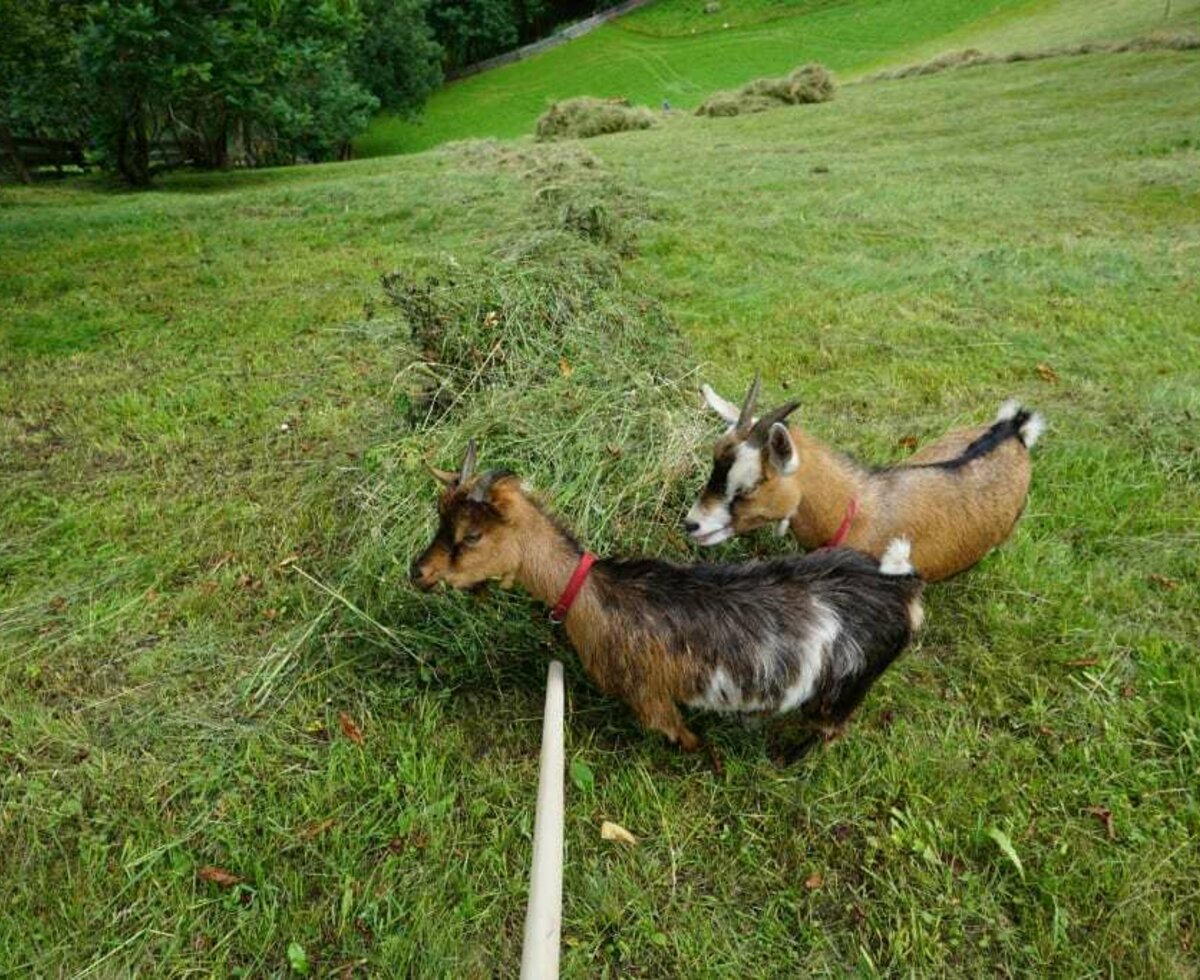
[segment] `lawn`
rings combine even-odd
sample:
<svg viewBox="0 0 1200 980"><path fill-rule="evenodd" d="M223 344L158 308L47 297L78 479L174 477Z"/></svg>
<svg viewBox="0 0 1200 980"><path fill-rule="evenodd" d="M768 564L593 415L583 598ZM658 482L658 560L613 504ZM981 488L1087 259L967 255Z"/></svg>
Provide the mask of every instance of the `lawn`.
<svg viewBox="0 0 1200 980"><path fill-rule="evenodd" d="M1200 490L1200 55L1160 51L1001 65L843 88L834 102L731 120L679 118L656 130L555 147L478 142L410 156L263 173L173 177L137 196L89 179L0 191L1 323L0 412L0 973L19 975L513 975L519 952L546 657L566 656L569 693L564 975L1194 975L1200 968L1200 668L1197 664ZM704 476L706 445L719 431L695 394L701 377L734 394L757 369L817 433L873 462L898 458L901 441L987 418L1011 394L1046 412L1052 426L1037 450L1031 504L1011 541L969 573L928 590L926 632L873 691L848 736L784 770L767 760L764 730L701 715L726 760L724 775L673 751L592 689L543 613L518 595L414 595L405 570L433 529L433 488L422 463L451 464L474 435L487 465L511 465L541 487L593 548L694 556L677 523ZM599 840L600 820L618 821L641 839L632 849ZM758 538L719 549L727 558L785 546Z"/></svg>
<svg viewBox="0 0 1200 980"><path fill-rule="evenodd" d="M451 140L484 137L506 138L532 133L535 121L552 101L583 95L623 98L658 109L666 99L675 108L692 109L714 91L736 87L755 77L783 74L799 64L817 60L847 79L898 59L928 57L949 49L973 45L1003 51L1076 41L1128 37L1137 32L1197 23L1198 0L1176 0L1170 5L1113 0L797 0L729 0L718 15L704 15L701 0L661 0L581 38L528 60L446 85L433 96L416 122L382 113L355 143L356 154L366 157L422 150Z"/></svg>

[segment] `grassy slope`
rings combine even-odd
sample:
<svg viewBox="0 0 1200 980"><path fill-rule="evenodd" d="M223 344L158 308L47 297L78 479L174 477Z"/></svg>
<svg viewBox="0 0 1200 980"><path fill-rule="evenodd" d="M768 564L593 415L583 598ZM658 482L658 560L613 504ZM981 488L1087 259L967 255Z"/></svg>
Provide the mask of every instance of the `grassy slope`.
<svg viewBox="0 0 1200 980"><path fill-rule="evenodd" d="M1172 25L1197 23L1198 0L1175 0L1168 19L1160 5L1119 0L868 0L732 3L716 18L699 13L704 5L690 0L664 0L576 41L535 58L446 86L431 98L422 117L416 123L381 115L355 144L361 156L417 151L451 140L473 137L510 137L531 133L536 119L551 101L575 96L622 97L657 108L665 98L675 107L692 108L714 91L739 85L751 78L782 73L800 63L819 60L845 78L899 59L919 59L953 48L975 44L1002 51L1082 40L1125 36Z"/></svg>
<svg viewBox="0 0 1200 980"><path fill-rule="evenodd" d="M839 73L862 69L995 10L1029 8L1030 0L855 0L841 3L757 4L742 21L733 11L707 19L693 35L693 11L703 7L689 0L665 0L544 55L455 83L434 94L417 123L381 115L355 144L361 156L420 150L453 139L488 136L509 137L531 133L536 119L552 101L575 96L622 97L657 108L665 98L675 107L692 108L714 91L739 85L752 77L781 74L801 63L817 59ZM768 11L778 15L771 20L759 19Z"/></svg>
<svg viewBox="0 0 1200 980"><path fill-rule="evenodd" d="M595 140L588 147L651 208L629 284L668 303L712 379L734 390L762 366L777 397L787 380L815 430L875 460L894 456L898 439L981 418L1011 392L1046 410L1054 425L1038 455L1033 500L1013 540L978 569L931 592L927 635L874 693L851 736L783 773L764 760L761 733L708 721L728 760L722 779L643 735L573 672L570 753L595 771L595 787L569 794L565 972L793 974L803 971L1192 975L1197 964L1197 590L1200 208L1195 121L1200 113L1200 58L1165 52L1004 66L846 89L833 104L733 121L683 120L669 130ZM0 854L0 971L73 972L281 971L293 940L325 971L364 960L381 972L488 974L511 970L519 937L541 691L540 649L554 634L519 601L414 601L401 586L404 566L432 518L420 452L461 446L464 430L408 431L401 410L407 352L373 282L378 272L450 252L466 263L530 228L528 169L439 154L285 172L174 180L146 196L112 194L87 184L6 192L0 217L7 346L0 372L4 488L0 488ZM621 461L554 476L553 490L573 520L592 530L644 445L630 443ZM411 647L444 657L437 679L418 671L369 623L320 619L330 597L279 565L293 553ZM660 523L595 534L592 540L687 554L668 513ZM560 435L539 419L508 458L545 479ZM386 535L360 523L378 470L396 485ZM617 819L644 839L633 852L600 843L598 818ZM196 882L196 867L211 862L247 877L236 892ZM344 556L366 552L387 571L367 590ZM700 464L666 488L680 509L703 475ZM366 729L362 750L336 733L342 709ZM1024 866L1019 873L986 831L1005 832ZM1113 812L1113 841L1089 806Z"/></svg>
<svg viewBox="0 0 1200 980"><path fill-rule="evenodd" d="M1024 49L1035 49L1079 42L1122 39L1160 30L1186 29L1195 30L1200 26L1200 4L1193 0L1168 4L1130 3L1125 0L1057 0L1024 8L1000 8L974 22L946 35L914 47L904 56L923 58L958 48L974 46L993 52L1006 52Z"/></svg>

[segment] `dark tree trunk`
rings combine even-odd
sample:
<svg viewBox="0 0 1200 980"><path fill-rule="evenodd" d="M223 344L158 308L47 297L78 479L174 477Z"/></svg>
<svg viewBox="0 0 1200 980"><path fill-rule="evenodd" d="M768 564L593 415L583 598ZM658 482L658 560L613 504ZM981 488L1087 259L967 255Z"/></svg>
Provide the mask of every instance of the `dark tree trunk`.
<svg viewBox="0 0 1200 980"><path fill-rule="evenodd" d="M209 155L212 166L219 169L226 169L229 164L228 150L229 130L229 123L227 111L222 109L220 113L219 122L215 136L212 142Z"/></svg>
<svg viewBox="0 0 1200 980"><path fill-rule="evenodd" d="M139 97L128 114L119 138L118 155L118 168L123 178L131 185L137 187L149 186L150 180L149 138L146 127L145 110Z"/></svg>
<svg viewBox="0 0 1200 980"><path fill-rule="evenodd" d="M11 160L18 178L22 183L31 184L32 178L20 154L19 149L11 132L7 126L0 124L0 143Z"/></svg>

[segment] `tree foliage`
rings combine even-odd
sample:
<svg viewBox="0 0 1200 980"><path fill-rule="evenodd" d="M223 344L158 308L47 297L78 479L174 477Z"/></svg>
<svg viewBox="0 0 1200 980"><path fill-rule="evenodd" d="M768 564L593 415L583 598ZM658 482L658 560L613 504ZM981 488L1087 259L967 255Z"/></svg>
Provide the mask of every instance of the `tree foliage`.
<svg viewBox="0 0 1200 980"><path fill-rule="evenodd" d="M618 0L440 0L429 3L429 20L442 47L444 66L452 69L476 62L545 36L561 23L587 16L597 11L614 5Z"/></svg>
<svg viewBox="0 0 1200 980"><path fill-rule="evenodd" d="M79 139L87 130L87 120L79 61L78 35L85 19L85 7L71 0L0 0L0 124L26 136L61 139Z"/></svg>
<svg viewBox="0 0 1200 980"><path fill-rule="evenodd" d="M96 119L93 135L101 155L134 185L148 182L153 165L184 160L219 167L232 161L253 164L328 159L341 153L351 137L364 127L380 101L354 77L350 60L365 27L358 5L350 0L312 3L300 0L103 0L94 6L81 40L84 75Z"/></svg>
<svg viewBox="0 0 1200 980"><path fill-rule="evenodd" d="M387 109L410 113L418 110L429 93L441 83L442 48L435 39L433 29L428 20L429 0L358 0L363 28L355 46L352 66L356 77Z"/></svg>
<svg viewBox="0 0 1200 980"><path fill-rule="evenodd" d="M441 80L443 67L463 66L537 37L562 20L585 14L606 3L595 0L92 0L0 0L0 138L12 157L16 138L66 139L88 147L94 158L135 185L146 185L157 168L185 163L210 167L271 164L328 159L343 155L377 108L414 113Z"/></svg>
<svg viewBox="0 0 1200 980"><path fill-rule="evenodd" d="M450 0L450 2L436 3L430 6L429 17L445 53L445 62L451 66L460 66L480 60L518 45L519 33L511 0Z"/></svg>

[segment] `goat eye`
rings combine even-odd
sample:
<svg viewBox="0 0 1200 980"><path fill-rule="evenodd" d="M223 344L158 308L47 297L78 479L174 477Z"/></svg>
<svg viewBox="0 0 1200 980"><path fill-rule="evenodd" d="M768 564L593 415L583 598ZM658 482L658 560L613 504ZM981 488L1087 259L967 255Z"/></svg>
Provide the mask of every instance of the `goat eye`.
<svg viewBox="0 0 1200 980"><path fill-rule="evenodd" d="M472 545L476 544L481 540L482 534L477 531L470 531L463 536L462 543L468 545Z"/></svg>

